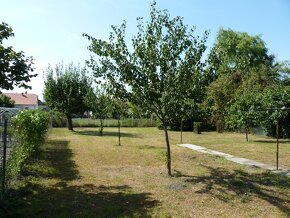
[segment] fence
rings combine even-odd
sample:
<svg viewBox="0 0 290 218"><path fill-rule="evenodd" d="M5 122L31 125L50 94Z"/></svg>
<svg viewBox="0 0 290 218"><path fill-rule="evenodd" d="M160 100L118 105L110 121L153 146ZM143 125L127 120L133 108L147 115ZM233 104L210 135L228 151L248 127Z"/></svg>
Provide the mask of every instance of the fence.
<svg viewBox="0 0 290 218"><path fill-rule="evenodd" d="M7 177L6 172L7 174L7 164L11 155L11 153L16 141L14 140L13 133L13 129L11 125L11 119L19 110L20 109L2 108L0 106L0 137L1 135L0 144L0 179L1 185L0 189L2 198L4 195L5 190L8 183Z"/></svg>

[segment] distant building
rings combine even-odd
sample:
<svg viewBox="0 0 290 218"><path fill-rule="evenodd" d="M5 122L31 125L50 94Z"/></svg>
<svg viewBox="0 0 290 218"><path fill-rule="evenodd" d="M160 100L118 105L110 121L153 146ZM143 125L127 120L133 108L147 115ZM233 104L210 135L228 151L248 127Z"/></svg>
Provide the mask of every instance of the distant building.
<svg viewBox="0 0 290 218"><path fill-rule="evenodd" d="M18 93L2 93L2 94L7 96L11 98L15 103L15 108L28 109L38 109L38 97L36 94Z"/></svg>

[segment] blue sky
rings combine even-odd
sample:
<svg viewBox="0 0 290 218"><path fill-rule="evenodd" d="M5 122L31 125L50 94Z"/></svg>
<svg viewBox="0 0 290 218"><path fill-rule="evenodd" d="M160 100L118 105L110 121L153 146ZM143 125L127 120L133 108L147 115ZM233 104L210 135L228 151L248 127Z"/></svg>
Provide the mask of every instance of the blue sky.
<svg viewBox="0 0 290 218"><path fill-rule="evenodd" d="M13 46L16 51L23 50L27 56L33 56L35 60L35 72L40 75L31 81L32 89L27 92L37 93L42 100L43 82L43 73L49 64L54 65L62 61L66 63L71 62L83 64L90 54L87 50L89 43L81 34L86 33L97 38L107 39L112 25L120 25L124 19L127 21L127 35L129 40L136 33L137 27L136 17L141 17L148 18L151 0L48 0L44 1L34 0L0 0L0 22L6 22L13 28L15 36L4 43ZM186 24L197 27L197 34L201 34L204 30L210 30L210 36L207 43L207 47L211 47L215 39L219 27L230 28L236 31L247 32L252 35L261 35L262 39L265 41L270 52L277 56L277 60L290 60L290 0L157 0L157 7L161 9L168 9L172 17L177 16L183 16ZM24 90L16 89L15 91L20 92Z"/></svg>

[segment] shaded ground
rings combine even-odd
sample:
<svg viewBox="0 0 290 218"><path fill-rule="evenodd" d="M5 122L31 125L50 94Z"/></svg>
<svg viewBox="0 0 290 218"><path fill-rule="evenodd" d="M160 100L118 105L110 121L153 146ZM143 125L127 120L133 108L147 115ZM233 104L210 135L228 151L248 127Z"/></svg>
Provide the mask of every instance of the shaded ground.
<svg viewBox="0 0 290 218"><path fill-rule="evenodd" d="M127 185L109 186L103 185L97 186L93 184L70 185L69 181L78 180L82 179L72 158L72 152L68 146L69 142L60 140L49 140L46 145L45 149L42 149L37 156L30 159L28 164L24 167L21 185L15 190L11 190L6 197L6 200L1 202L0 211L0 217L121 217L127 217L138 216L147 217L147 210L157 205L157 201L152 199L150 193L138 193Z"/></svg>
<svg viewBox="0 0 290 218"><path fill-rule="evenodd" d="M221 158L195 152L172 145L172 165L174 174L171 178L167 176L165 166L165 149L163 132L152 128L145 128L125 129L126 133L143 137L123 137L121 146L116 146L117 137L107 136L93 136L79 133L77 132L96 131L92 128L76 129L76 133L70 133L65 129L54 129L50 135L48 143L44 146L39 154L31 159L24 169L20 184L10 191L5 201L0 202L0 217L234 217L290 217L290 179L284 176L269 173L259 169L253 169L229 162ZM170 132L171 143L178 143L179 132ZM195 136L191 133L185 133L184 140L193 140ZM115 128L107 129L109 133L114 132Z"/></svg>
<svg viewBox="0 0 290 218"><path fill-rule="evenodd" d="M75 133L80 135L97 136L107 136L118 137L119 135L120 134L116 131L106 131L101 135L98 130L77 130L79 131L75 131ZM143 137L140 135L124 132L122 132L120 133L121 137L129 137L133 138L138 137Z"/></svg>

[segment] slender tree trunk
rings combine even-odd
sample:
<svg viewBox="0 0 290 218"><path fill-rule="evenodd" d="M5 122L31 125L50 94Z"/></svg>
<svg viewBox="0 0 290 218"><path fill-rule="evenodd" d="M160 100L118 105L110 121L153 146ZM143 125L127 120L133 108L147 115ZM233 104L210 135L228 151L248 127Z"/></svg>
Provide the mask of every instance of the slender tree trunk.
<svg viewBox="0 0 290 218"><path fill-rule="evenodd" d="M247 127L245 128L246 134L246 141L248 142L249 141L248 134L248 128Z"/></svg>
<svg viewBox="0 0 290 218"><path fill-rule="evenodd" d="M68 130L73 131L72 117L70 115L66 115L67 119L67 124Z"/></svg>
<svg viewBox="0 0 290 218"><path fill-rule="evenodd" d="M120 115L118 118L118 132L119 142L119 146L121 146L120 137L121 139L120 128Z"/></svg>
<svg viewBox="0 0 290 218"><path fill-rule="evenodd" d="M100 119L100 125L99 132L102 137L103 134L103 124L104 120L102 119Z"/></svg>
<svg viewBox="0 0 290 218"><path fill-rule="evenodd" d="M279 168L279 121L277 117L276 126L276 170L280 169Z"/></svg>
<svg viewBox="0 0 290 218"><path fill-rule="evenodd" d="M183 141L183 120L181 120L181 145Z"/></svg>
<svg viewBox="0 0 290 218"><path fill-rule="evenodd" d="M170 145L169 140L167 127L165 123L164 125L164 128L165 138L167 149L167 163L168 175L171 176L171 160Z"/></svg>

